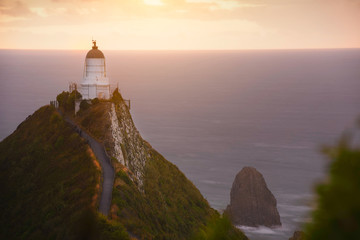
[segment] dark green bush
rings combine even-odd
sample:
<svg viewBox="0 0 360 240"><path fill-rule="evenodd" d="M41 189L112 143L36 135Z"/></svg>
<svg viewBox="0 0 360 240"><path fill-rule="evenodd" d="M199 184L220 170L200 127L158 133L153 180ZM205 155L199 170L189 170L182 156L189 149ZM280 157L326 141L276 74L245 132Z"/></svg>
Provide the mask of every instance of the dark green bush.
<svg viewBox="0 0 360 240"><path fill-rule="evenodd" d="M360 146L352 147L350 145L349 140L344 139L335 147L326 149L326 152L330 159L329 177L327 181L317 186L317 208L313 213L313 221L307 226L306 239L320 239L335 240L342 239L351 240L360 239Z"/></svg>
<svg viewBox="0 0 360 240"><path fill-rule="evenodd" d="M82 98L82 95L77 91L75 90L71 93L64 91L60 94L56 96L58 97L56 98L59 103L59 107L63 108L65 112L74 111L75 107L75 99L78 100Z"/></svg>
<svg viewBox="0 0 360 240"><path fill-rule="evenodd" d="M113 93L112 96L112 100L116 103L123 101L123 99L120 93L119 92L118 88L116 88Z"/></svg>
<svg viewBox="0 0 360 240"><path fill-rule="evenodd" d="M82 100L80 103L80 110L84 110L82 111L89 109L91 105L89 104L87 100Z"/></svg>
<svg viewBox="0 0 360 240"><path fill-rule="evenodd" d="M100 101L98 98L95 98L91 100L91 104L94 105L98 104Z"/></svg>

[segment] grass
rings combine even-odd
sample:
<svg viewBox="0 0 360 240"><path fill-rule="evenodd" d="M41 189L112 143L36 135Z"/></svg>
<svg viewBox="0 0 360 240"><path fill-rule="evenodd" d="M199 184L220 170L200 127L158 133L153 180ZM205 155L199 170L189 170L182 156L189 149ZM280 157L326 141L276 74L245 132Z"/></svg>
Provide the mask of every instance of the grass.
<svg viewBox="0 0 360 240"><path fill-rule="evenodd" d="M0 239L81 239L82 233L77 231L77 226L83 226L84 232L88 232L87 224L82 216L88 212L92 217L90 222L99 236L108 236L97 239L129 239L125 230L119 223L113 223L105 219L95 212L93 198L97 193L100 173L88 151L88 146L63 120L53 107L46 106L41 108L19 125L15 132L9 136L0 143L0 178L1 190L0 206L1 210L0 223Z"/></svg>
<svg viewBox="0 0 360 240"><path fill-rule="evenodd" d="M211 209L198 190L185 176L176 166L167 161L158 153L152 149L151 158L147 163L144 178L144 192L140 192L137 187L132 181L126 172L121 169L117 171L116 177L118 184L115 184L113 192L113 202L117 207L116 218L120 222L131 232L140 238L149 239L187 239L202 226L205 226L209 218L216 214L215 210Z"/></svg>
<svg viewBox="0 0 360 240"><path fill-rule="evenodd" d="M130 169L122 165L114 158L112 161L116 170L115 182L113 190L111 217L114 221L121 223L127 230L140 239L217 239L215 237L221 236L221 239L247 239L243 233L232 226L230 222L223 218L213 209L209 205L198 190L175 165L168 161L145 141L142 138L137 144L146 146L148 158L143 173L143 185L140 191L136 182L133 182L133 177ZM110 102L101 102L79 113L76 120L92 135L102 141L107 148L113 147L110 143L111 139L109 124L109 116ZM130 143L131 139L126 135L123 140L121 147L124 157L129 160L126 154L131 151ZM129 111L119 107L118 113L123 119L132 121ZM121 94L115 93L111 103L118 104L124 104ZM208 230L215 227L215 231ZM107 151L112 153L111 149Z"/></svg>

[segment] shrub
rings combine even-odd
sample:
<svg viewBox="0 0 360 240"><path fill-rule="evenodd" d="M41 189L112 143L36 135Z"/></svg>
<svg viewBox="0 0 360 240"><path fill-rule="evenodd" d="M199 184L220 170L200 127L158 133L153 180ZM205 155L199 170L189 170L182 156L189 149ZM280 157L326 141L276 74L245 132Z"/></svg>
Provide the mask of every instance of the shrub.
<svg viewBox="0 0 360 240"><path fill-rule="evenodd" d="M100 101L98 98L95 98L91 100L91 104L94 105L98 104Z"/></svg>
<svg viewBox="0 0 360 240"><path fill-rule="evenodd" d="M113 93L112 96L112 100L115 102L119 102L123 101L123 99L120 93L119 92L118 88L116 88Z"/></svg>
<svg viewBox="0 0 360 240"><path fill-rule="evenodd" d="M354 147L350 147L349 140L342 140L337 146L326 150L326 152L331 161L328 181L317 186L317 208L313 213L313 221L307 226L306 239L326 239L330 240L335 239L360 239L360 146Z"/></svg>
<svg viewBox="0 0 360 240"><path fill-rule="evenodd" d="M209 222L205 228L201 229L200 230L194 237L191 238L194 240L239 240L241 239L246 240L247 238L242 232L234 227L231 222L229 217L228 216L224 214L223 216L214 216Z"/></svg>
<svg viewBox="0 0 360 240"><path fill-rule="evenodd" d="M82 111L89 109L90 105L91 106L88 102L87 100L82 100L80 103L80 110L84 110Z"/></svg>
<svg viewBox="0 0 360 240"><path fill-rule="evenodd" d="M66 108L67 99L69 98L69 92L63 91L61 94L57 95L57 97L56 98L59 103L59 106L65 108Z"/></svg>
<svg viewBox="0 0 360 240"><path fill-rule="evenodd" d="M56 96L58 97L56 98L59 103L59 106L63 108L65 112L66 111L74 111L75 107L75 99L78 100L82 98L82 95L77 91L75 90L71 93L64 91L60 94Z"/></svg>

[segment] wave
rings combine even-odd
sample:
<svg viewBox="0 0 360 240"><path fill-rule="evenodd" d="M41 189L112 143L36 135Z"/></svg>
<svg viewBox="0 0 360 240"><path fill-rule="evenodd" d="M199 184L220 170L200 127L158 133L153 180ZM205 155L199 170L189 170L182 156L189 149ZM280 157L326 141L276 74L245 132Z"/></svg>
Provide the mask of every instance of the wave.
<svg viewBox="0 0 360 240"><path fill-rule="evenodd" d="M239 225L241 226L235 226L238 228L244 231L245 232L261 234L269 234L273 235L274 234L278 234L276 230L280 228L270 228L263 226L255 227L243 226Z"/></svg>
<svg viewBox="0 0 360 240"><path fill-rule="evenodd" d="M291 149L310 149L310 147L309 146L295 145L277 145L273 144L259 143L254 143L255 148L256 147L267 148L274 148Z"/></svg>
<svg viewBox="0 0 360 240"><path fill-rule="evenodd" d="M226 183L224 182L215 181L211 180L200 180L200 182L213 185L226 185Z"/></svg>

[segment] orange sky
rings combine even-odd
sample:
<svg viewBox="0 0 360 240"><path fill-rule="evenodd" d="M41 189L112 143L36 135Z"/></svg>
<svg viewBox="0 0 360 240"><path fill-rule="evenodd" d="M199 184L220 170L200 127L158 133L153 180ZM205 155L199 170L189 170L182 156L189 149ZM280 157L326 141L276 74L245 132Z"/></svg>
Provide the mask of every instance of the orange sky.
<svg viewBox="0 0 360 240"><path fill-rule="evenodd" d="M88 49L91 44L91 38L96 39L101 49L122 49L129 50L150 49L261 49L328 48L360 48L360 0L0 0L0 48L21 49Z"/></svg>

